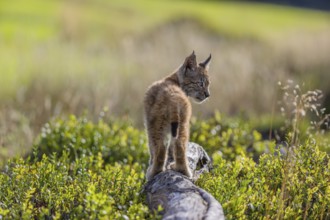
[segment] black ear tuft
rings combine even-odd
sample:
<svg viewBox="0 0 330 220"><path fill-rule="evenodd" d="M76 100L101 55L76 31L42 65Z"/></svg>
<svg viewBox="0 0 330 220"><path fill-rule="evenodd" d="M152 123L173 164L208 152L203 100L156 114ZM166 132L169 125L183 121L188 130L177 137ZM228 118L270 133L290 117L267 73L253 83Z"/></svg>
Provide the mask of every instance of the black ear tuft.
<svg viewBox="0 0 330 220"><path fill-rule="evenodd" d="M203 62L198 64L201 66L205 68L207 68L209 64L212 57L210 53L209 57Z"/></svg>

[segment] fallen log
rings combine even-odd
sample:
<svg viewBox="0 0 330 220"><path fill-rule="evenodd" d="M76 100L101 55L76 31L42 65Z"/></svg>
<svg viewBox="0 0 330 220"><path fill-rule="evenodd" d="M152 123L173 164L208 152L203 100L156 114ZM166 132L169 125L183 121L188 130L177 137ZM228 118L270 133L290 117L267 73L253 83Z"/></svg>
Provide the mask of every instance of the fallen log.
<svg viewBox="0 0 330 220"><path fill-rule="evenodd" d="M211 160L203 148L198 144L190 142L187 149L187 154L190 168L194 174L192 181L182 174L171 170L167 170L156 175L153 179L146 183L144 190L147 196L147 201L148 205L151 210L157 210L160 205L163 209L160 214L161 214L164 220L168 220L172 219L179 220L193 219L218 220L226 219L225 218L222 207L218 201L214 197L204 190L194 185L193 181L196 181L203 172L208 172L211 167ZM171 159L167 162L170 163ZM198 171L197 168L201 168Z"/></svg>

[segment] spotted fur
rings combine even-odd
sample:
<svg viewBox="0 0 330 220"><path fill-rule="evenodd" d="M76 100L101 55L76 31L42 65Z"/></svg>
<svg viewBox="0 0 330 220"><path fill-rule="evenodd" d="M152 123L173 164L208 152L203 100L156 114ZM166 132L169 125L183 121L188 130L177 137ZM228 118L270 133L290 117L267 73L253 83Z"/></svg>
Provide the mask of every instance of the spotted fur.
<svg viewBox="0 0 330 220"><path fill-rule="evenodd" d="M165 171L165 165L168 156L174 158L174 163L169 167L172 169L182 173L190 178L193 176L189 168L186 153L186 147L189 140L189 123L191 115L191 105L188 97L193 98L196 102L200 103L207 99L210 95L209 90L209 84L208 69L211 57L211 54L208 59L197 65L195 53L193 52L175 72L163 79L152 84L147 90L144 101L145 122L148 138L150 157L149 166L147 172L147 179L149 180L158 173ZM171 144L167 150L166 137L171 133Z"/></svg>

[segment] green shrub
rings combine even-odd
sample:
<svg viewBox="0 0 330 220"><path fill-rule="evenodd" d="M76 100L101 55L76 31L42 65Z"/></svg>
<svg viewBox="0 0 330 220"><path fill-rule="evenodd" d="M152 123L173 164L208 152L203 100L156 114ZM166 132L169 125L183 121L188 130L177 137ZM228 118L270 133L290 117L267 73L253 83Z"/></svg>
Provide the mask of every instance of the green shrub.
<svg viewBox="0 0 330 220"><path fill-rule="evenodd" d="M142 191L145 180L144 174L149 155L147 148L145 132L133 127L127 122L116 120L106 123L101 120L96 123L72 116L67 120L56 119L45 125L29 158L25 159L20 158L7 161L0 172L0 219L127 219L153 219L158 217L147 209ZM329 156L326 152L320 151L317 142L312 139L289 149L284 156L274 142L262 140L260 133L253 129L249 123L234 119L222 119L217 112L214 117L204 121L194 120L191 127L191 140L203 146L212 157L214 162L214 169L211 173L203 175L196 184L208 191L222 204L227 219L258 219L262 218L301 219L307 217L311 219L330 218L330 167ZM317 141L321 140L322 136L317 136Z"/></svg>
<svg viewBox="0 0 330 220"><path fill-rule="evenodd" d="M101 120L96 123L89 121L85 118L76 118L75 116L71 116L68 120L57 119L46 124L43 128L40 136L35 146L38 158L41 158L43 154L49 155L55 152L60 156L64 152L66 152L72 160L79 158L84 155L89 156L95 155L101 153L106 163L122 162L130 164L137 162L143 164L147 163L149 156L145 133L135 128L126 121L122 120L110 121L108 124Z"/></svg>
<svg viewBox="0 0 330 220"><path fill-rule="evenodd" d="M9 161L0 174L0 218L9 219L28 219L35 218L42 219L46 218L59 219L143 219L150 217L148 208L144 203L144 198L141 194L142 187L144 183L144 172L139 164L125 165L116 163L113 165L105 165L101 154L89 156L83 156L73 162L65 152L61 157L51 157L43 156L41 160L33 163L20 159Z"/></svg>
<svg viewBox="0 0 330 220"><path fill-rule="evenodd" d="M199 144L205 148L207 152L211 154L217 151L221 153L222 157L226 159L233 160L242 156L247 156L252 157L256 159L263 153L268 149L267 145L265 145L261 135L259 132L251 128L249 124L239 119L230 119L224 120L219 113L215 112L215 116L203 121L194 119L191 128L191 141Z"/></svg>
<svg viewBox="0 0 330 220"><path fill-rule="evenodd" d="M45 124L35 146L38 158L41 158L43 154L50 155L55 152L60 156L64 150L67 152L72 160L79 158L83 155L90 156L101 152L106 163L122 162L130 164L136 162L143 164L147 164L149 156L146 136L145 132L137 129L130 125L128 121L118 120L114 120L106 123L100 119L97 124L89 121L85 118L77 118L73 115L67 120L57 119ZM252 129L248 123L243 123L240 119L223 120L218 112L215 116L203 121L194 119L191 126L191 137L190 141L198 143L204 147L210 153L220 151L225 159L233 160L238 157L246 155L257 159L266 149L260 133Z"/></svg>
<svg viewBox="0 0 330 220"><path fill-rule="evenodd" d="M205 175L198 181L198 185L211 193L223 206L227 219L273 219L277 217L281 219L305 219L306 216L309 219L326 219L330 218L330 187L329 183L330 177L330 166L329 155L324 152L320 151L315 143L306 143L293 150L290 158L283 157L278 151L271 153L262 155L258 164L248 157L244 156L234 161L229 161L222 158L219 154L215 153L213 156L215 168L212 173Z"/></svg>

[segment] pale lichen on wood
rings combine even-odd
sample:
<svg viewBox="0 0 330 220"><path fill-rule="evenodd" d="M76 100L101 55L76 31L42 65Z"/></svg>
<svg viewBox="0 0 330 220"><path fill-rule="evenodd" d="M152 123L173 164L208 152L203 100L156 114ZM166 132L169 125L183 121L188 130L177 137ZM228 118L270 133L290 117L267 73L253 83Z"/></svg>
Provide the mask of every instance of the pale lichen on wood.
<svg viewBox="0 0 330 220"><path fill-rule="evenodd" d="M193 219L220 220L225 219L222 207L218 201L214 197L204 190L196 186L193 182L198 179L203 172L208 172L211 167L211 160L205 151L199 144L189 142L187 150L187 154L190 168L194 174L193 180L188 179L186 176L172 170L167 170L157 175L147 183L144 190L147 196L147 202L150 209L157 210L160 205L163 209L162 214L163 219L169 220L172 219ZM198 171L197 168L201 168Z"/></svg>

